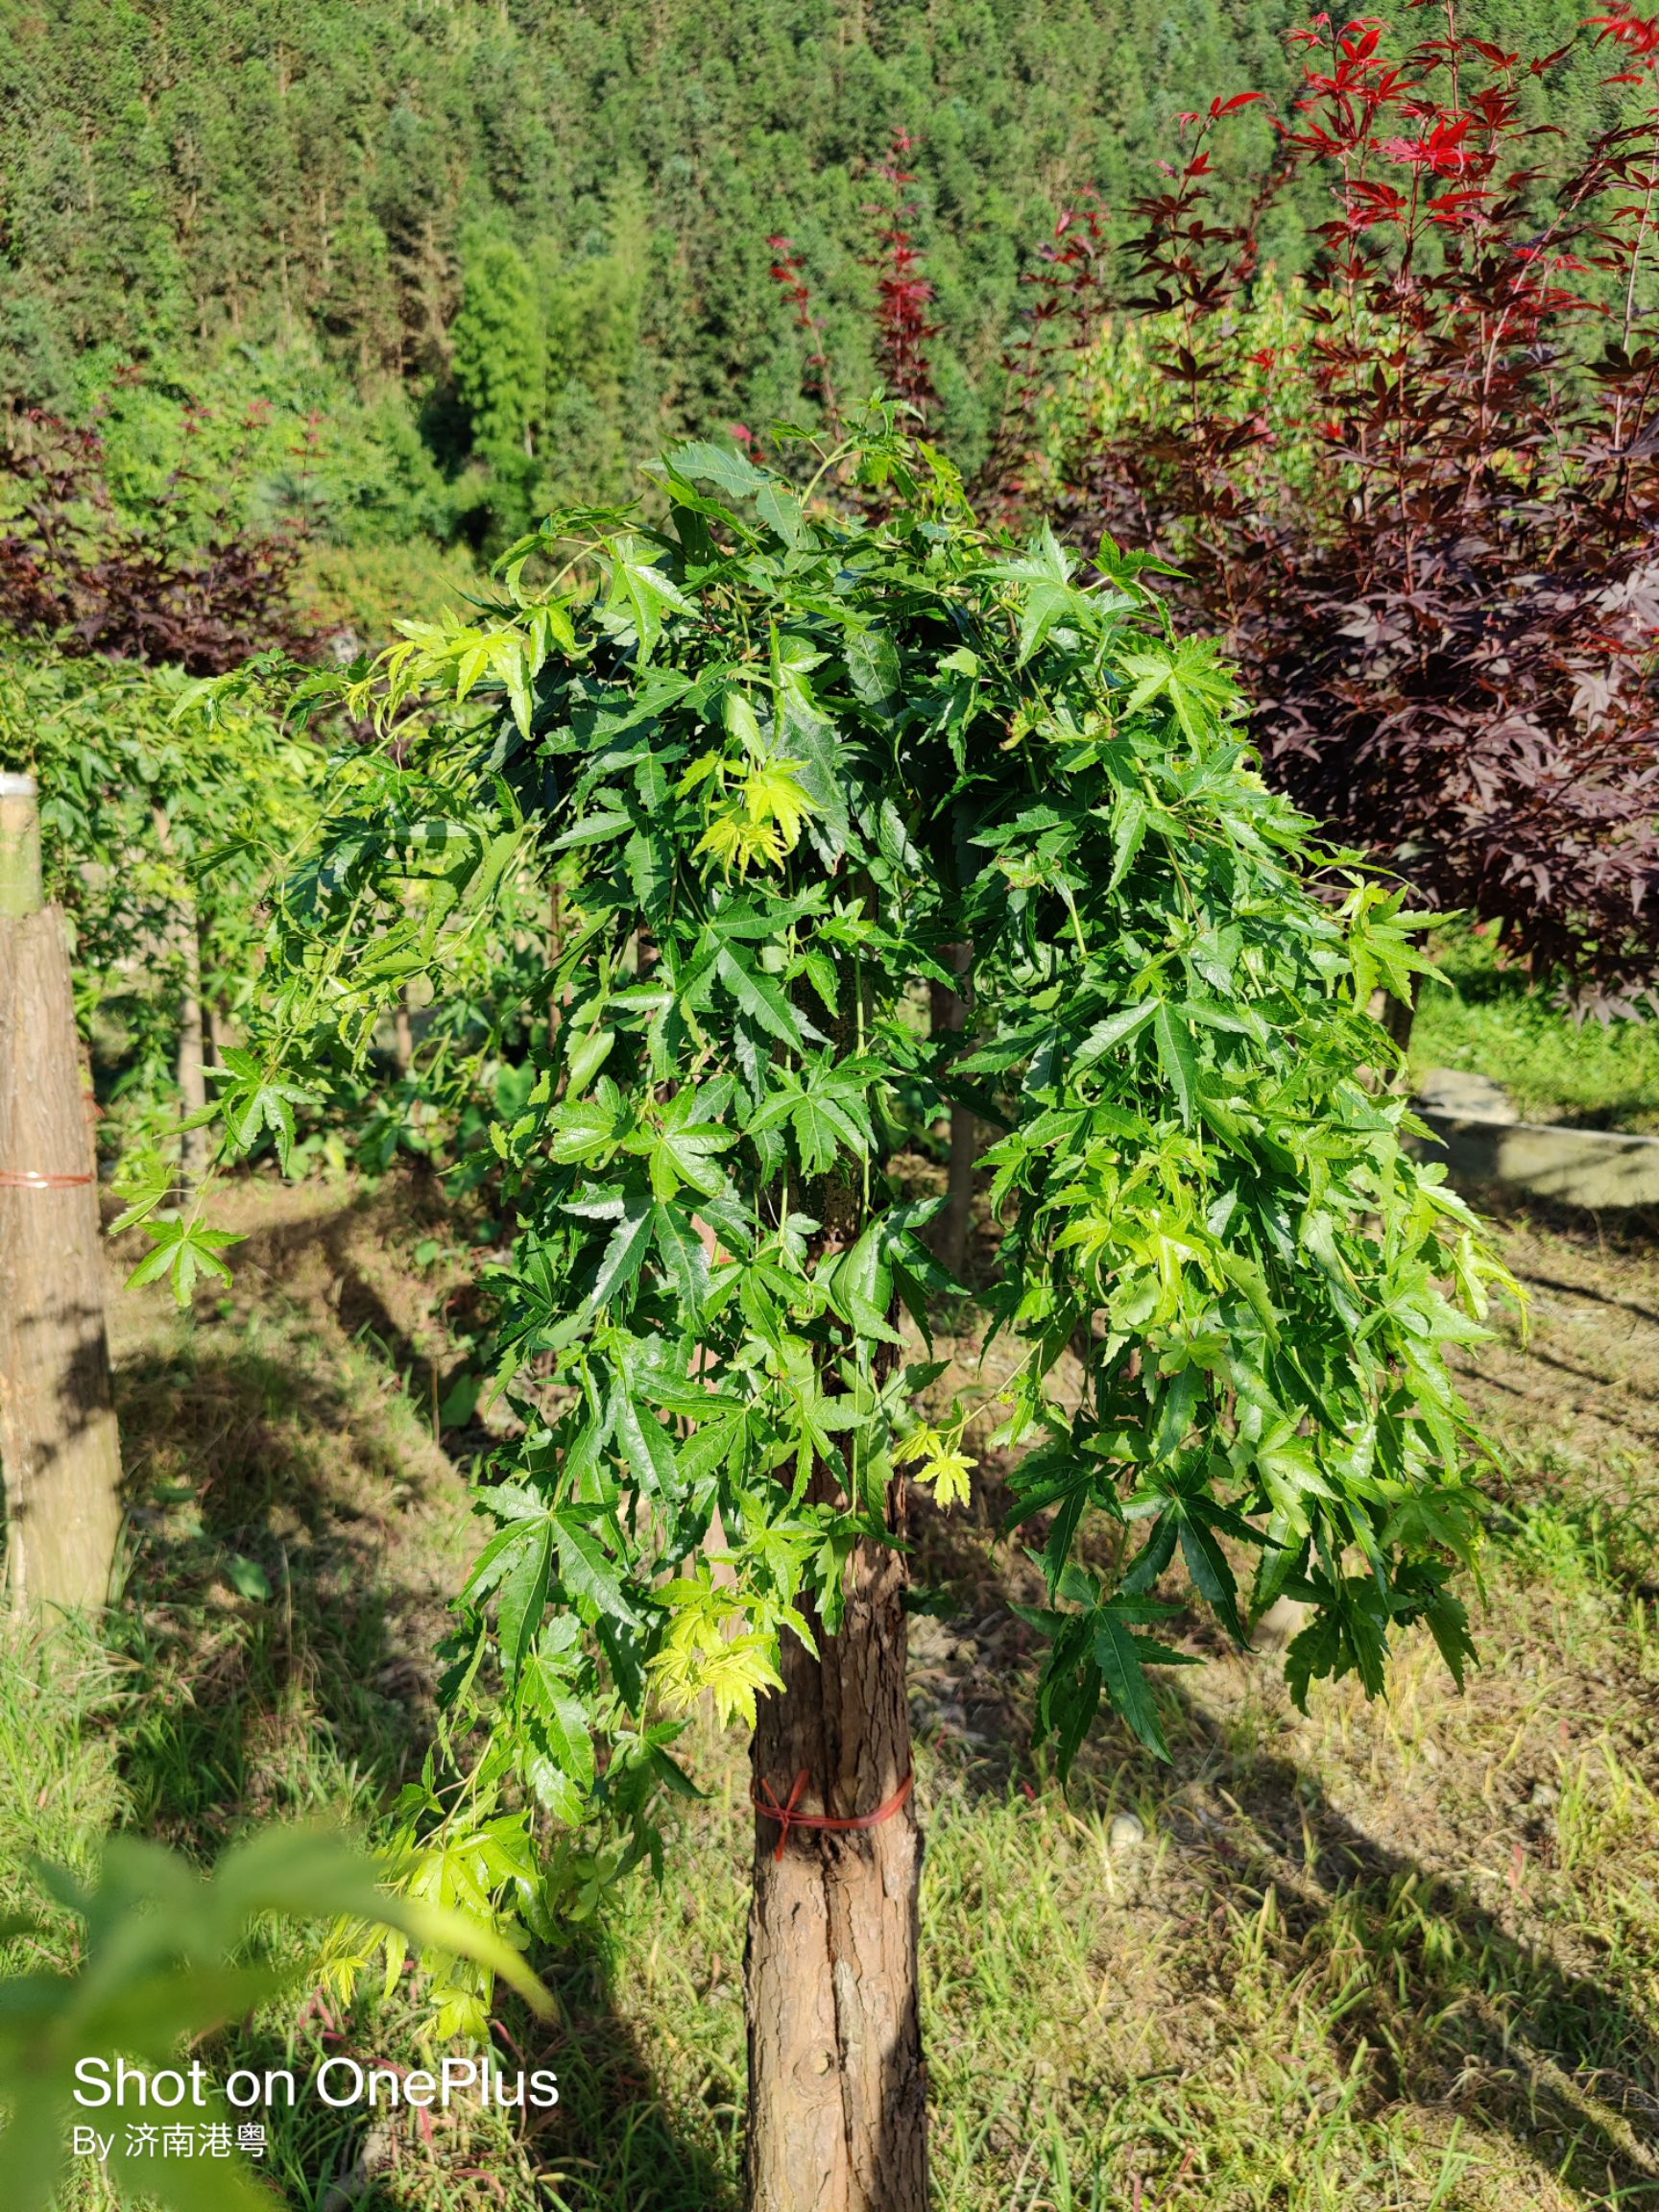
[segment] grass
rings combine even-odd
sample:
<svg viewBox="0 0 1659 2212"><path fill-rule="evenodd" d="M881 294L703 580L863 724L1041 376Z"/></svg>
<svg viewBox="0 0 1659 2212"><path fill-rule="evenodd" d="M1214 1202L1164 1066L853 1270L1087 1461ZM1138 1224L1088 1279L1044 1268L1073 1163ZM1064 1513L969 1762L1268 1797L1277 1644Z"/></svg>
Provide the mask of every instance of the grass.
<svg viewBox="0 0 1659 2212"><path fill-rule="evenodd" d="M1564 2207L1659 2207L1659 1254L1515 1218L1501 1228L1508 1258L1534 1288L1534 1339L1484 1348L1469 1380L1513 1457L1493 1493L1481 1666L1460 1697L1425 1647L1408 1647L1381 1704L1339 1685L1294 1713L1271 1655L1230 1657L1192 1625L1212 1663L1161 1691L1175 1759L1165 1768L1108 1727L1066 1796L1029 1745L1031 1643L1002 1603L1029 1575L970 1515L926 1526L924 1557L955 1610L913 1624L919 1790L928 1837L922 1909L939 2212L1561 2212ZM84 1863L116 1818L205 1853L251 1817L330 1805L372 1834L430 1728L431 1642L467 1542L461 1479L431 1432L445 1270L410 1261L429 1224L310 1192L251 1205L234 1297L184 1327L144 1297L124 1302L116 1365L138 1537L129 1596L110 1649L71 1634L14 1649L0 1675L0 1893L12 1904L35 1852ZM557 2068L563 2102L532 2126L458 2109L427 2129L305 2106L276 2126L269 2170L293 2207L373 2212L736 2212L743 2074L742 1965L750 1832L742 1745L707 1728L692 1747L707 1797L684 1821L664 1884L631 1886L604 1931L550 1960L565 2014L550 2031L504 2014L526 2061ZM340 2016L313 2005L260 2018L228 2039L222 2063L304 2066L331 2051L415 2064L418 2009L402 1988ZM246 1597L229 1569L256 1565L271 1597ZM1114 1846L1113 1818L1130 1811L1145 1838ZM100 2204L90 2175L64 2211Z"/></svg>
<svg viewBox="0 0 1659 2212"><path fill-rule="evenodd" d="M1489 939L1467 929L1451 928L1438 932L1435 950L1443 985L1421 985L1409 1056L1414 1080L1436 1067L1473 1071L1500 1083L1513 1098L1524 1119L1659 1134L1659 1022L1627 1021L1574 1022L1546 990L1529 982L1518 969L1501 967Z"/></svg>

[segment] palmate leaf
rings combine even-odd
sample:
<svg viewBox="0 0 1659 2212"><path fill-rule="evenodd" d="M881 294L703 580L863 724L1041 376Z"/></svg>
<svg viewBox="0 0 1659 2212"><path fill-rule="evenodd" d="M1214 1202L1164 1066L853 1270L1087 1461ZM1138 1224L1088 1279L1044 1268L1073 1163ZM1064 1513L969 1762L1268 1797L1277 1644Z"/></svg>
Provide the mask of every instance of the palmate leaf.
<svg viewBox="0 0 1659 2212"><path fill-rule="evenodd" d="M915 1479L931 1487L936 1504L944 1510L955 1503L968 1503L974 1462L928 1425L922 1426L893 1455L895 1465L915 1465Z"/></svg>
<svg viewBox="0 0 1659 2212"><path fill-rule="evenodd" d="M294 1108L317 1103L315 1095L307 1087L272 1073L256 1054L239 1046L225 1049L220 1067L209 1070L221 1086L215 1108L233 1155L244 1158L254 1149L263 1135L270 1134L282 1171L287 1172L295 1138Z"/></svg>
<svg viewBox="0 0 1659 2212"><path fill-rule="evenodd" d="M613 1083L601 1082L596 1096L583 1099L567 1099L548 1117L550 1157L561 1163L577 1165L601 1164L613 1156L629 1127L631 1116Z"/></svg>
<svg viewBox="0 0 1659 2212"><path fill-rule="evenodd" d="M738 793L745 813L753 824L776 828L781 852L787 854L799 842L804 823L815 809L815 804L797 777L801 762L784 758L773 758L757 763L743 781Z"/></svg>
<svg viewBox="0 0 1659 2212"><path fill-rule="evenodd" d="M1388 1642L1388 1631L1400 1603L1370 1575L1333 1577L1315 1570L1304 1579L1286 1582L1286 1593L1317 1607L1315 1618L1291 1641L1286 1653L1286 1680L1297 1708L1306 1713L1309 1687L1314 1678L1338 1678L1355 1671L1371 1695L1382 1690Z"/></svg>
<svg viewBox="0 0 1659 2212"><path fill-rule="evenodd" d="M716 1120L698 1119L695 1092L679 1092L659 1122L649 1123L627 1142L626 1149L645 1156L654 1194L661 1200L671 1199L684 1185L709 1198L726 1187L726 1176L716 1162L738 1142L738 1133Z"/></svg>
<svg viewBox="0 0 1659 2212"><path fill-rule="evenodd" d="M1207 639L1182 639L1173 650L1123 653L1118 662L1133 685L1121 710L1126 718L1140 712L1161 696L1166 696L1188 739L1200 744L1217 717L1225 713L1237 693L1233 680L1221 663L1216 646Z"/></svg>
<svg viewBox="0 0 1659 2212"><path fill-rule="evenodd" d="M661 635L664 616L670 613L694 617L699 613L695 602L645 554L641 541L629 536L614 540L612 548L612 581L606 604L609 611L627 615L637 635L641 663L649 661Z"/></svg>
<svg viewBox="0 0 1659 2212"><path fill-rule="evenodd" d="M694 852L694 857L707 854L727 870L744 878L756 865L775 866L782 861L788 849L781 827L769 817L755 818L740 803L734 803L715 812Z"/></svg>
<svg viewBox="0 0 1659 2212"><path fill-rule="evenodd" d="M199 1217L150 1218L143 1223L153 1249L133 1267L128 1278L129 1286L136 1287L163 1279L170 1280L176 1301L181 1308L189 1306L198 1277L203 1274L228 1284L232 1279L231 1271L222 1254L246 1238L244 1234L211 1228Z"/></svg>
<svg viewBox="0 0 1659 2212"><path fill-rule="evenodd" d="M796 1142L803 1170L808 1177L824 1172L843 1150L858 1158L868 1157L876 1145L866 1099L875 1069L868 1063L848 1067L826 1052L813 1061L805 1077L783 1070L778 1088L745 1124L751 1137L787 1121Z"/></svg>
<svg viewBox="0 0 1659 2212"><path fill-rule="evenodd" d="M739 1719L752 1730L757 1722L757 1695L783 1688L777 1665L775 1638L754 1631L728 1639L718 1634L706 1642L669 1641L651 1662L652 1679L670 1712L688 1712L705 1693L711 1696L718 1721L724 1726Z"/></svg>
<svg viewBox="0 0 1659 2212"><path fill-rule="evenodd" d="M842 1149L861 1159L873 1148L873 1138L867 1124L861 1125L861 1117L825 1089L806 1088L790 1103L789 1121L797 1144L804 1172L810 1177L828 1169Z"/></svg>

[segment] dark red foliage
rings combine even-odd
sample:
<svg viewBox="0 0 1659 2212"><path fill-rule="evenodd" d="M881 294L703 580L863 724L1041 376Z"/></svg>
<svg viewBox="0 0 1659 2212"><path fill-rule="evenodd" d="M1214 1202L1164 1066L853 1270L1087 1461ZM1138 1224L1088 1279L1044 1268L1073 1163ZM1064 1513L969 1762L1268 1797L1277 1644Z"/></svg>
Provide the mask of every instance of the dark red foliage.
<svg viewBox="0 0 1659 2212"><path fill-rule="evenodd" d="M775 256L769 274L794 310L795 326L808 336L811 347L805 363L806 385L823 408L826 419L832 423L839 421L839 411L825 343L826 320L815 309L803 257L787 234L774 234L765 241Z"/></svg>
<svg viewBox="0 0 1659 2212"><path fill-rule="evenodd" d="M1432 905L1500 922L1506 947L1601 1012L1631 1009L1659 981L1659 722L1652 678L1659 635L1659 362L1647 304L1659 171L1659 106L1599 138L1567 175L1547 177L1541 161L1554 135L1523 120L1520 82L1561 57L1527 60L1457 32L1450 10L1443 31L1400 52L1372 18L1303 31L1307 83L1279 130L1280 158L1266 192L1314 171L1330 187L1302 346L1284 373L1304 377L1314 449L1310 485L1282 473L1269 414L1237 352L1236 314L1256 275L1259 208L1236 225L1211 214L1210 143L1232 102L1190 119L1166 187L1137 202L1139 303L1169 318L1159 363L1171 401L1071 456L1063 506L1073 538L1093 545L1103 528L1182 563L1184 613L1225 637L1257 705L1257 731L1272 774L1301 804L1408 879ZM1659 22L1615 8L1586 29L1619 52L1622 81L1654 87Z"/></svg>
<svg viewBox="0 0 1659 2212"><path fill-rule="evenodd" d="M878 296L876 323L878 360L886 396L909 411L911 428L925 431L939 403L926 349L940 327L927 318L935 293L910 226L917 213L917 203L906 196L906 188L917 180L906 164L917 143L907 131L900 129L894 132L888 156L875 172L888 189L881 200L866 206L878 225L870 264L877 271Z"/></svg>
<svg viewBox="0 0 1659 2212"><path fill-rule="evenodd" d="M917 179L906 165L917 142L902 127L894 132L888 154L873 172L884 189L881 199L865 204L864 212L874 220L870 251L863 259L876 276L875 339L878 369L884 396L904 411L910 430L926 434L939 404L927 349L940 327L928 318L935 292L912 227L918 209L906 190ZM807 336L811 349L804 362L805 391L819 400L830 427L840 430L842 419L826 349L826 320L815 308L803 256L789 236L779 232L765 240L774 256L769 275L792 309L796 327Z"/></svg>
<svg viewBox="0 0 1659 2212"><path fill-rule="evenodd" d="M301 543L294 533L252 534L230 518L224 490L204 504L188 448L153 510L140 520L121 511L108 493L102 439L38 409L10 419L0 451L0 629L51 638L68 652L179 665L194 676L224 673L262 649L303 650L305 641L292 597Z"/></svg>

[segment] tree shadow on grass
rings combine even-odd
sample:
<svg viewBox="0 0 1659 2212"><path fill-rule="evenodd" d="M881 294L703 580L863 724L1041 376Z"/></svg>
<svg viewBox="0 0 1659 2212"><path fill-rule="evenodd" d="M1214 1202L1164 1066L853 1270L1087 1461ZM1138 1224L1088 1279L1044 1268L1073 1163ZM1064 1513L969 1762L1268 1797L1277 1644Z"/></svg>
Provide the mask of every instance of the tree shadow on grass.
<svg viewBox="0 0 1659 2212"><path fill-rule="evenodd" d="M124 1362L117 1388L126 1455L131 1565L114 1632L135 1668L139 1714L123 1745L123 1770L142 1824L187 1847L206 1848L251 1817L309 1811L348 1796L356 1810L370 1809L416 1769L431 1725L431 1642L440 1606L431 1575L407 1571L396 1523L433 1515L405 1459L376 1432L375 1410L298 1359L213 1331Z"/></svg>
<svg viewBox="0 0 1659 2212"><path fill-rule="evenodd" d="M323 1299L342 1332L355 1343L368 1342L398 1379L412 1404L425 1411L441 1407L457 1382L476 1370L475 1335L484 1328L484 1299L475 1278L440 1291L421 1280L408 1249L417 1229L445 1236L454 1225L430 1176L406 1172L377 1191L358 1195L311 1216L259 1224L246 1237L237 1256L240 1267L254 1269L268 1284L287 1285L321 1270L326 1285ZM474 1429L467 1439L475 1448L490 1441L484 1431Z"/></svg>
<svg viewBox="0 0 1659 2212"><path fill-rule="evenodd" d="M1170 1883L1204 1913L1229 1909L1255 1919L1271 1890L1279 1934L1273 1939L1286 1984L1336 1955L1354 1961L1352 1984L1326 2026L1334 2055L1368 2081L1360 2110L1378 2114L1402 2102L1464 2115L1509 2138L1559 2182L1583 2190L1592 2204L1659 2208L1659 2035L1627 1995L1514 1933L1465 1886L1370 1836L1339 1810L1311 1770L1259 1744L1231 1742L1220 1719L1184 1685L1161 1678L1156 1687L1175 1758L1171 1767L1150 1758L1114 1719L1099 1722L1073 1773L1073 1795L1109 1806L1129 1788L1174 1851ZM1035 1641L995 1604L1038 1594L1022 1557L942 1515L926 1513L919 1531L918 1561L927 1583L957 1598L957 1615L942 1623L978 1652L954 1654L967 1685L942 1705L924 1664L920 1719L925 1728L947 1713L943 1743L958 1738L961 1786L969 1795L1000 1795L1044 1775L1030 1761Z"/></svg>
<svg viewBox="0 0 1659 2212"><path fill-rule="evenodd" d="M1474 1177L1456 1187L1484 1219L1506 1226L1541 1231L1614 1255L1651 1256L1659 1238L1659 1208L1651 1204L1591 1207L1543 1195L1514 1184ZM1595 1298L1596 1293L1570 1286L1576 1296ZM1646 1319L1656 1317L1645 1310L1635 1308Z"/></svg>
<svg viewBox="0 0 1659 2212"><path fill-rule="evenodd" d="M459 1557L453 1534L464 1505L460 1481L412 1426L397 1433L397 1377L340 1376L286 1340L205 1326L169 1348L150 1347L123 1362L117 1382L127 1462L132 1560L112 1632L132 1671L120 1722L122 1770L135 1827L205 1858L252 1821L326 1813L371 1821L419 1769L433 1732L434 1650ZM560 2076L561 2103L545 2116L422 2121L407 2110L391 2123L363 2107L332 2109L302 2090L319 2060L339 2054L372 2064L391 2041L415 2065L413 2003L362 1996L348 2015L313 2004L297 2031L246 2027L226 2039L222 2067L293 2068L302 2093L293 2111L272 2110L267 2171L304 2212L415 2212L444 2206L568 2207L570 2212L723 2212L732 2202L717 2140L692 2141L655 2094L651 2063L613 2003L602 1950L584 1940L542 1962L563 2008L551 2030L508 2002L502 2022L525 2067L549 2066ZM515 2074L520 2061L504 2045L495 2055Z"/></svg>
<svg viewBox="0 0 1659 2212"><path fill-rule="evenodd" d="M1369 2067L1374 2109L1402 2099L1464 2111L1490 2129L1501 2129L1555 2177L1588 2192L1591 2201L1659 2207L1659 2166L1646 2147L1659 2140L1659 2045L1651 2025L1622 1992L1560 1961L1544 1943L1525 1941L1484 1908L1466 1887L1375 1840L1339 1811L1307 1770L1288 1759L1257 1754L1235 1764L1227 1785L1240 1811L1234 1834L1203 1837L1190 1825L1187 1842L1207 1858L1208 1886L1253 1913L1272 1886L1288 1955L1308 1960L1351 1937L1369 1961L1368 1975L1328 2032L1345 2063ZM1214 1738L1214 1718L1191 1705L1193 1727Z"/></svg>

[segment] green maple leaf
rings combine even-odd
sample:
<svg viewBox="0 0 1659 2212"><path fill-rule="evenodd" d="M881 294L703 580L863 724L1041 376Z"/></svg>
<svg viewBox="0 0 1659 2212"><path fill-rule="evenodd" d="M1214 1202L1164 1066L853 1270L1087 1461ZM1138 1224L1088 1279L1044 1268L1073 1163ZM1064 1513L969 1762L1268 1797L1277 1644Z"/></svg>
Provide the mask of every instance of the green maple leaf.
<svg viewBox="0 0 1659 2212"><path fill-rule="evenodd" d="M228 1284L232 1280L231 1271L222 1256L227 1249L246 1239L242 1234L211 1228L196 1217L146 1221L146 1232L153 1239L151 1251L134 1267L128 1278L129 1286L135 1287L170 1277L176 1302L181 1307L188 1306L199 1275L205 1274Z"/></svg>
<svg viewBox="0 0 1659 2212"><path fill-rule="evenodd" d="M213 1112L223 1122L231 1148L240 1155L251 1152L264 1132L270 1131L282 1171L288 1173L295 1136L294 1108L315 1103L315 1094L267 1069L252 1051L233 1047L224 1051L222 1068L208 1070L223 1086Z"/></svg>
<svg viewBox="0 0 1659 2212"><path fill-rule="evenodd" d="M614 541L611 588L606 602L607 612L627 615L637 633L640 661L648 661L661 637L665 613L676 613L694 617L700 613L695 603L640 551L640 541L629 536Z"/></svg>

